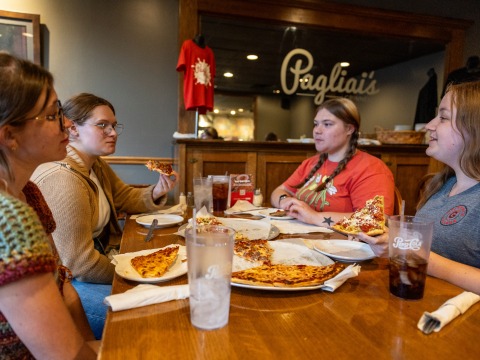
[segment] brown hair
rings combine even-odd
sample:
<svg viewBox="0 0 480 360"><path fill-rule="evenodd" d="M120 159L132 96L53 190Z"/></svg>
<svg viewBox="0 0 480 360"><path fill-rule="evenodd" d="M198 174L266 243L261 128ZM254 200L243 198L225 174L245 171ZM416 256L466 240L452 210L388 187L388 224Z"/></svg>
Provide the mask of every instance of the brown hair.
<svg viewBox="0 0 480 360"><path fill-rule="evenodd" d="M344 159L339 162L336 169L332 173L324 182L319 183L315 191L322 191L330 181L343 170L344 170L347 164L356 152L359 135L360 117L357 107L352 101L346 98L335 98L326 101L319 106L316 111L316 115L320 110L325 109L348 125L352 125L354 127L354 131L351 136L348 149ZM328 158L328 153L321 153L317 164L312 169L306 178L300 183L294 186L296 188L301 188L316 172Z"/></svg>
<svg viewBox="0 0 480 360"><path fill-rule="evenodd" d="M40 66L28 61L17 58L4 52L0 52L0 127L7 125L17 126L19 127L24 126L28 119L27 115L35 106L43 91L46 90L46 99L41 110L45 108L53 90L53 77L50 72ZM0 145L0 166L9 178L13 180L13 175L11 171L6 151Z"/></svg>
<svg viewBox="0 0 480 360"><path fill-rule="evenodd" d="M81 125L86 122L86 120L90 118L94 109L99 106L108 106L112 111L115 115L115 110L112 104L108 101L102 98L92 94L88 93L82 93L77 95L76 95L67 100L63 106L64 115L70 120L74 122L79 125Z"/></svg>
<svg viewBox="0 0 480 360"><path fill-rule="evenodd" d="M456 106L456 113L455 124L458 131L464 142L464 147L460 155L459 164L462 171L471 178L480 181L480 106L478 100L480 97L480 81L448 85L446 93L451 92L451 107ZM450 166L446 166L432 178L417 205L417 210L421 208L428 200L432 195L439 191L448 179L456 174Z"/></svg>

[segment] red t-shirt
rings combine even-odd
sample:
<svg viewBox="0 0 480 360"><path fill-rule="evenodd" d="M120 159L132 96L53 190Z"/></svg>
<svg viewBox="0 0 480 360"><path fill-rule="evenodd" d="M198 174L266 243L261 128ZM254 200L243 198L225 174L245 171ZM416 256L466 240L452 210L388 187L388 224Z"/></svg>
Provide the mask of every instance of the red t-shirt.
<svg viewBox="0 0 480 360"><path fill-rule="evenodd" d="M188 110L194 110L198 109L200 114L205 114L207 110L212 111L213 109L214 88L215 66L215 61L213 51L207 45L204 49L191 40L186 40L182 45L178 61L176 71L184 71L184 96L185 108Z"/></svg>
<svg viewBox="0 0 480 360"><path fill-rule="evenodd" d="M314 191L320 181L324 181L334 171L338 164L327 159L324 163L302 188L296 190L293 186L303 182L319 159L319 154L305 160L283 184L288 189L299 199L306 202L317 211L346 212L352 212L365 206L366 201L377 195L383 195L385 202L385 212L388 216L393 214L394 204L394 178L389 168L379 159L362 151L358 151L347 164L345 168L329 183L325 189L319 192Z"/></svg>

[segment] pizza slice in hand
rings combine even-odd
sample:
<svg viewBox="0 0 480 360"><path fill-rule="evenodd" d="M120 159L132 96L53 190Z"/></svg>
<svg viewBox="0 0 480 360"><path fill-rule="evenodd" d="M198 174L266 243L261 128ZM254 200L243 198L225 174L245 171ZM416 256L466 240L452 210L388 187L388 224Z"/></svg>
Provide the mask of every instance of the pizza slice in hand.
<svg viewBox="0 0 480 360"><path fill-rule="evenodd" d="M362 232L370 236L380 235L384 233L385 222L384 205L384 196L377 195L373 199L367 200L366 204L363 208L356 210L349 218L345 217L335 224L331 226L331 228L345 234L355 235Z"/></svg>
<svg viewBox="0 0 480 360"><path fill-rule="evenodd" d="M157 160L148 160L146 164L146 167L151 171L156 171L164 175L169 176L172 181L176 180L175 179L175 175L171 174L173 173L173 169L171 164L167 163L163 163Z"/></svg>

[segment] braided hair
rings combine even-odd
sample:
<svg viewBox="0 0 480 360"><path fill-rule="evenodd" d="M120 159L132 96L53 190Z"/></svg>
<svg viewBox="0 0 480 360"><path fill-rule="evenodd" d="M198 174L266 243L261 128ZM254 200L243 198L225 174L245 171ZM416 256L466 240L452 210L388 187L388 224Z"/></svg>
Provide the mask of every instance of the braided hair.
<svg viewBox="0 0 480 360"><path fill-rule="evenodd" d="M344 169L351 158L355 155L357 147L357 143L359 136L360 116L356 105L350 100L346 98L335 98L326 101L318 107L316 113L323 109L326 110L346 124L354 126L354 131L351 136L349 142L349 147L344 158L338 164L335 170L327 178L324 182L320 182L315 190L318 192L324 190L328 183ZM317 164L312 169L306 178L300 183L294 186L296 188L302 188L308 181L324 163L328 157L328 153L321 153Z"/></svg>

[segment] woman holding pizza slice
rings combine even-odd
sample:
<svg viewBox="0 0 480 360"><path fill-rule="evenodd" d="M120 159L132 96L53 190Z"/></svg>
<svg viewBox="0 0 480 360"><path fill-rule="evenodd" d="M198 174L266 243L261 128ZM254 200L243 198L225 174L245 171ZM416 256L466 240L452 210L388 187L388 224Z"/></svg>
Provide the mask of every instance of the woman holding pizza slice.
<svg viewBox="0 0 480 360"><path fill-rule="evenodd" d="M38 185L52 211L57 224L53 237L62 261L72 271L74 279L72 283L79 293L88 318L97 338L101 337L107 308L103 303L104 297L110 295L114 272L114 267L108 255L121 233L120 227L117 221L117 212L140 213L160 209L167 202L167 193L175 187L179 177L160 174L157 184L144 188L135 188L124 183L101 157L114 154L118 137L124 127L117 122L114 108L110 102L93 94L83 93L69 99L63 106L65 117L71 121L72 125L69 129L69 142L66 158L60 161L43 164L37 168L31 179Z"/></svg>
<svg viewBox="0 0 480 360"><path fill-rule="evenodd" d="M480 294L480 229L478 221L480 214L480 81L449 86L440 104L437 116L426 125L430 138L426 154L447 165L432 178L417 206L417 215L435 220L431 250L428 267L428 274L443 279L467 290ZM373 238L360 233L357 238L370 244L377 256L388 256L388 234Z"/></svg>
<svg viewBox="0 0 480 360"><path fill-rule="evenodd" d="M393 212L394 202L394 181L392 173L382 161L375 157L357 149L357 142L359 135L360 117L356 106L351 100L344 98L336 98L327 101L320 105L314 119L313 136L318 154L304 161L287 180L273 191L271 197L271 205L287 210L288 214L303 222L323 226L329 226L365 206L367 200L372 199L377 195L383 195L385 203L385 213L390 216Z"/></svg>

